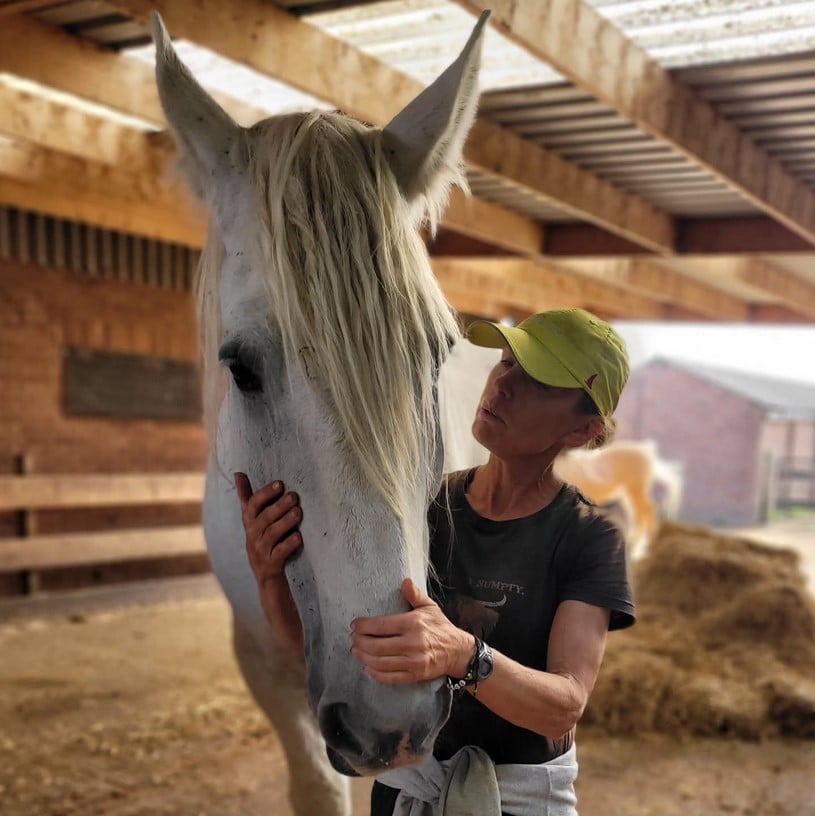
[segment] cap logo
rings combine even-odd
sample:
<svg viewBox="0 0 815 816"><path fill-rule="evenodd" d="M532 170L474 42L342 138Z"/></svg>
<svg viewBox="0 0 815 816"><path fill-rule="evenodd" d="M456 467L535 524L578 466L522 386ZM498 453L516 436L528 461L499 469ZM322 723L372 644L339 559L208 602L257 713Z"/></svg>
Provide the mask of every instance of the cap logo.
<svg viewBox="0 0 815 816"><path fill-rule="evenodd" d="M586 384L587 388L591 389L595 380L598 375L597 376L597 373L593 374L587 379Z"/></svg>

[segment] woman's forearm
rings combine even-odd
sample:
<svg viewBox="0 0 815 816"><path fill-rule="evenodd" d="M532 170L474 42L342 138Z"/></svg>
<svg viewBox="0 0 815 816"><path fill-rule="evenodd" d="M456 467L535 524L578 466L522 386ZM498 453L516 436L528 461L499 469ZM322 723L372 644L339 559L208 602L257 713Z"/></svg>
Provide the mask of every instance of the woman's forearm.
<svg viewBox="0 0 815 816"><path fill-rule="evenodd" d="M477 699L499 716L519 726L553 739L559 738L569 732L579 720L587 702L588 694L575 678L527 668L493 649L494 669L490 677L477 685ZM472 694L475 690L471 685L467 690Z"/></svg>
<svg viewBox="0 0 815 816"><path fill-rule="evenodd" d="M291 654L302 663L304 660L304 640L301 619L287 584L283 587L272 587L269 582L260 587L260 600L266 618L274 630L279 639Z"/></svg>

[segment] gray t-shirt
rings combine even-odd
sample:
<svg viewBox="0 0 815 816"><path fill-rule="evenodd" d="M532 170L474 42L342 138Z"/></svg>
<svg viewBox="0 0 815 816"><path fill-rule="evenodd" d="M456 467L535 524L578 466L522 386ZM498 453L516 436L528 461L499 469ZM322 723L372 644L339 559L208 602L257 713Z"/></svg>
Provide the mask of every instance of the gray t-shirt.
<svg viewBox="0 0 815 816"><path fill-rule="evenodd" d="M611 610L609 629L622 629L634 623L635 610L627 577L624 540L619 529L573 487L566 485L549 505L529 517L507 521L489 520L474 512L465 495L476 469L451 474L429 511L431 562L437 575L429 580L430 593L454 624L480 637L503 654L528 667L546 671L549 636L557 607L564 600L576 600ZM501 719L465 690L455 693L450 716L435 742L434 754L438 760L448 759L466 744L483 748L495 763L539 764L566 753L573 743L573 732L555 741ZM371 799L371 816L391 816L398 791L375 782Z"/></svg>
<svg viewBox="0 0 815 816"><path fill-rule="evenodd" d="M557 606L565 600L576 600L611 610L610 630L632 625L635 612L627 576L624 540L619 530L572 486L564 486L552 502L534 515L515 520L493 521L476 514L465 496L475 470L452 474L447 481L447 497L443 491L430 510L431 560L439 578L430 580L431 594L454 624L478 636L500 652L526 666L546 671L549 637ZM438 759L447 759L466 744L482 747L496 763L540 763L561 755L572 745L572 734L554 741L501 719L466 691L455 694L451 716L437 739L434 752Z"/></svg>

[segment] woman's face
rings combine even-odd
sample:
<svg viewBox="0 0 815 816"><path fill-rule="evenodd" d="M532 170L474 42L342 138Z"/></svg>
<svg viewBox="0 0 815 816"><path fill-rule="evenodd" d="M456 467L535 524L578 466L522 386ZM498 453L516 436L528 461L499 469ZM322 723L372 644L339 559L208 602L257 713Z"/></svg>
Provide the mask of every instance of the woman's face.
<svg viewBox="0 0 815 816"><path fill-rule="evenodd" d="M489 374L472 428L473 433L478 442L500 458L513 458L536 455L566 447L575 447L581 445L598 430L599 418L586 416L579 411L583 390L578 388L562 388L541 384L528 375L517 362L509 349L505 349L499 362Z"/></svg>

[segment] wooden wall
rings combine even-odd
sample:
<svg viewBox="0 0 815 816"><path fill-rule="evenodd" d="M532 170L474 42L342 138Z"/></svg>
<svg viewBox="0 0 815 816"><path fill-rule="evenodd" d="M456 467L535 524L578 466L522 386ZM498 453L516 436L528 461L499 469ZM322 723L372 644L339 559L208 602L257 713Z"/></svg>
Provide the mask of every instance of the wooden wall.
<svg viewBox="0 0 815 816"><path fill-rule="evenodd" d="M192 471L205 468L206 444L201 422L159 420L119 420L66 417L62 403L63 356L68 348L111 351L196 363L198 344L188 270L193 262L180 247L149 246L138 239L108 235L62 222L41 223L35 216L1 213L0 270L0 473L18 473L22 460L31 473L110 473ZM193 523L199 520L199 507L186 505L31 512L25 521L36 533ZM124 251L117 266L115 253L109 255L104 275L100 270L98 252L105 242L112 247L122 244L137 249L142 260L136 266ZM20 513L1 513L0 536L21 533ZM86 240L78 247L64 246L55 258L53 235L57 229L65 237L80 235ZM41 236L40 244L25 246L33 231ZM165 258L164 270L177 270L162 276L159 258ZM26 219L26 230L19 229L19 219ZM96 264L88 263L91 250Z"/></svg>

